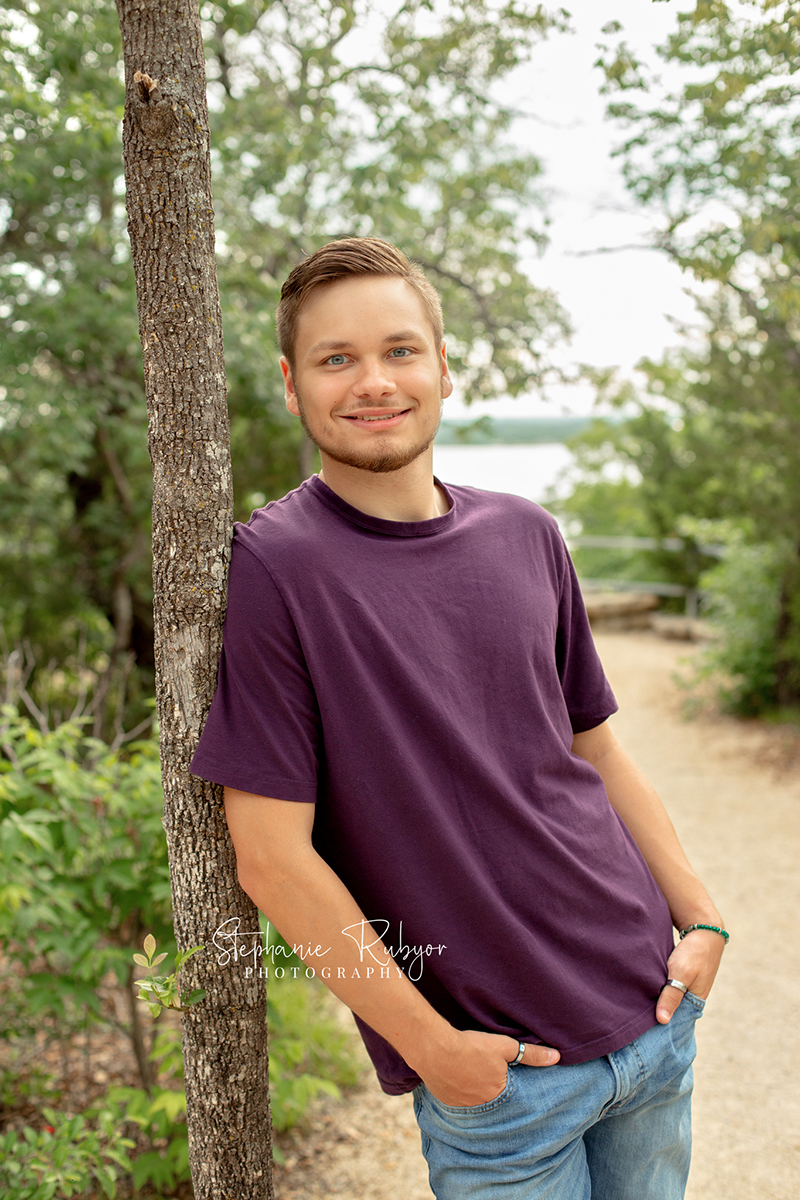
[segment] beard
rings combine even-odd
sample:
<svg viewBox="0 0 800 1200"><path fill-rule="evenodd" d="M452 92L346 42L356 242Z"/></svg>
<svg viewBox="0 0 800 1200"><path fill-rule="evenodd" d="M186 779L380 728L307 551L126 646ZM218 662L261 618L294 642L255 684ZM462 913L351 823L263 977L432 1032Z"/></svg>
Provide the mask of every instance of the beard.
<svg viewBox="0 0 800 1200"><path fill-rule="evenodd" d="M323 453L333 460L344 465L375 473L390 473L404 468L414 461L429 448L434 439L441 420L442 404L440 404L439 417L430 435L416 443L409 445L382 449L379 443L369 451L359 452L334 446L315 435L310 426L299 393L295 392L301 424L310 441Z"/></svg>

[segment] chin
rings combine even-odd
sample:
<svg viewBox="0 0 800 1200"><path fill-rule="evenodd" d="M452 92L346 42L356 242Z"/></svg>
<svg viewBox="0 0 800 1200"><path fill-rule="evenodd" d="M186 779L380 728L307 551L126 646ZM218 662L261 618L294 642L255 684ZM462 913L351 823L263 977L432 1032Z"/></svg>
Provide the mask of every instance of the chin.
<svg viewBox="0 0 800 1200"><path fill-rule="evenodd" d="M328 450L323 451L328 457L341 464L376 474L392 473L400 470L409 465L424 452L424 448L407 455L391 454L380 456L351 456L332 453Z"/></svg>
<svg viewBox="0 0 800 1200"><path fill-rule="evenodd" d="M343 465L377 474L389 473L399 471L412 463L429 448L435 435L435 431L424 442L410 446L393 448L385 447L359 452L342 448L335 448L311 438L320 451L334 461Z"/></svg>

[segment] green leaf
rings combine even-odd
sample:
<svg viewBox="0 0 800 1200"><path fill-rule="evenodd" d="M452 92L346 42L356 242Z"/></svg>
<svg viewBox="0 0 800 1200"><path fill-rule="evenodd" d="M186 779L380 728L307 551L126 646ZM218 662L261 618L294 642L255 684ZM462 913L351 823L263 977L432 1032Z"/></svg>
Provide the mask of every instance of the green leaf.
<svg viewBox="0 0 800 1200"><path fill-rule="evenodd" d="M185 1091L179 1091L163 1090L155 1097L150 1108L151 1113L164 1111L173 1123L178 1117L186 1112L186 1096Z"/></svg>
<svg viewBox="0 0 800 1200"><path fill-rule="evenodd" d="M186 950L179 951L177 954L175 959L176 971L178 971L187 960L194 955L205 948L204 945L199 945Z"/></svg>
<svg viewBox="0 0 800 1200"><path fill-rule="evenodd" d="M192 992L181 994L181 1003L187 1007L198 1002L206 997L207 993L207 989L194 989Z"/></svg>
<svg viewBox="0 0 800 1200"><path fill-rule="evenodd" d="M140 1189L147 1183L153 1184L157 1187L173 1187L175 1180L172 1165L157 1152L151 1151L138 1156L134 1161L132 1174L135 1188Z"/></svg>

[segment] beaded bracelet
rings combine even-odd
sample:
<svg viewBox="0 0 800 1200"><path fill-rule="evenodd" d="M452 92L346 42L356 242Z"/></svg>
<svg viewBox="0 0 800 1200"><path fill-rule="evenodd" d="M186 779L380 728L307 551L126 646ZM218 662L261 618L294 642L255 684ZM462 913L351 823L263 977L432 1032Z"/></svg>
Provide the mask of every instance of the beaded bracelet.
<svg viewBox="0 0 800 1200"><path fill-rule="evenodd" d="M726 930L720 927L708 924L697 923L689 926L679 932L679 939L682 940L689 933L696 930L706 930L720 934L725 939L725 946L727 946L730 936Z"/></svg>

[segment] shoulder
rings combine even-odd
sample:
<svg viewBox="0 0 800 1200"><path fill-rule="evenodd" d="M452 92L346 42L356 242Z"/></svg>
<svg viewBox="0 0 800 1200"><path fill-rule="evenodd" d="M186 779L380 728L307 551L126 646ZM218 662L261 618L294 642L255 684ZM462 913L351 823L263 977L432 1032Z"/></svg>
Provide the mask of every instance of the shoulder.
<svg viewBox="0 0 800 1200"><path fill-rule="evenodd" d="M272 501L262 508L255 510L247 522L237 522L234 527L233 553L235 557L244 551L267 567L279 560L284 552L297 553L303 545L317 540L323 533L321 526L325 525L326 515L324 507L318 503L307 480L278 500Z"/></svg>
<svg viewBox="0 0 800 1200"><path fill-rule="evenodd" d="M556 519L546 510L536 503L515 494L490 491L469 486L444 484L447 490L455 500L464 520L479 519L490 523L496 522L508 529L515 528L541 537L546 541L563 546L563 539Z"/></svg>
<svg viewBox="0 0 800 1200"><path fill-rule="evenodd" d="M455 485L444 482L444 486L464 509L472 509L502 516L515 515L522 519L558 528L555 518L543 508L534 502L516 494L503 492L492 491L467 485Z"/></svg>
<svg viewBox="0 0 800 1200"><path fill-rule="evenodd" d="M573 571L569 553L557 521L553 515L536 503L514 494L494 492L471 487L447 485L461 512L460 529L469 538L470 553L488 554L498 570L526 572L541 583L547 579L552 592L560 597Z"/></svg>

